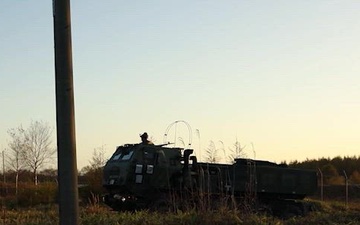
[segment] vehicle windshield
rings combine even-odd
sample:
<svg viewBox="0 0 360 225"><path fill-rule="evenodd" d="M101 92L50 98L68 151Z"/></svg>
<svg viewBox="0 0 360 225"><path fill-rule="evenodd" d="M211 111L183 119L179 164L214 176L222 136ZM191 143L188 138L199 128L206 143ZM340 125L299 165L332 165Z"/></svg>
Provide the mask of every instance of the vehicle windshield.
<svg viewBox="0 0 360 225"><path fill-rule="evenodd" d="M130 160L134 152L134 150L130 148L120 147L118 147L118 148L114 154L111 159L111 161L125 161Z"/></svg>

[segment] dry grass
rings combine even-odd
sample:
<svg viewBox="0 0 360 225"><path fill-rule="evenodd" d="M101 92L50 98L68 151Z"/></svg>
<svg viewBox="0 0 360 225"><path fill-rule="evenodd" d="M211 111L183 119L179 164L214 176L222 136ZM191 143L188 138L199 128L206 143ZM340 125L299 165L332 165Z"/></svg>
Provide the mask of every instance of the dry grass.
<svg viewBox="0 0 360 225"><path fill-rule="evenodd" d="M285 220L263 214L255 213L245 213L239 209L220 208L216 210L209 210L199 211L194 209L187 211L178 211L174 213L162 213L146 211L131 212L115 212L100 204L91 204L86 207L82 207L80 211L80 219L81 225L158 225L162 224L177 225L193 225L197 224L208 225L266 225L292 225L327 224L341 225L350 224L359 224L360 218L360 204L356 203L350 204L347 208L343 203L335 202L326 203L315 201L314 204L318 210L304 217L295 217ZM9 210L1 213L0 224L13 225L50 225L59 223L58 212L56 207L50 208L35 208L23 210Z"/></svg>

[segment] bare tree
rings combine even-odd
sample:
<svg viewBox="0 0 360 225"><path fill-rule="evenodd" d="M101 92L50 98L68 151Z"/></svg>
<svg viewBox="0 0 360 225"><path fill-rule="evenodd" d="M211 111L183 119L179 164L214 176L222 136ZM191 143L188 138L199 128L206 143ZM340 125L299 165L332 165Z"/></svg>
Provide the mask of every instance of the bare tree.
<svg viewBox="0 0 360 225"><path fill-rule="evenodd" d="M85 174L91 171L100 170L105 166L107 159L106 161L105 155L106 149L105 145L102 145L102 146L94 148L91 159L89 161L89 165L88 165L84 167L80 170L80 174L84 175Z"/></svg>
<svg viewBox="0 0 360 225"><path fill-rule="evenodd" d="M25 163L29 166L33 173L34 183L36 186L38 182L37 176L38 178L38 172L40 168L44 166L44 165L53 161L53 156L57 150L52 146L52 142L51 138L52 134L52 130L50 126L46 123L41 121L34 121L36 122L31 122L30 126L25 130L26 148L24 152Z"/></svg>
<svg viewBox="0 0 360 225"><path fill-rule="evenodd" d="M85 179L89 188L89 189L92 194L99 195L101 194L103 189L102 185L103 175L103 166L105 166L106 162L105 155L105 151L106 149L104 145L101 146L94 149L91 160L89 160L90 165L86 166L87 167L82 168L80 172ZM91 201L94 199L90 198L88 199Z"/></svg>
<svg viewBox="0 0 360 225"><path fill-rule="evenodd" d="M8 130L8 135L10 136L10 140L8 143L8 147L9 147L6 152L7 153L6 162L8 164L9 168L15 172L15 186L16 198L18 195L18 185L19 175L20 171L26 167L26 165L24 157L24 153L26 149L27 143L26 134L25 136L25 131L22 127L22 126L17 127L19 128L13 128Z"/></svg>
<svg viewBox="0 0 360 225"><path fill-rule="evenodd" d="M94 149L92 157L90 161L89 162L91 167L95 169L100 168L101 168L105 165L106 161L105 156L106 149L105 145L103 145Z"/></svg>
<svg viewBox="0 0 360 225"><path fill-rule="evenodd" d="M233 146L232 148L229 148L230 152L229 159L230 162L235 162L233 161L237 158L243 157L246 157L246 153L245 155L244 150L246 146L242 146L240 142L236 139L236 141Z"/></svg>

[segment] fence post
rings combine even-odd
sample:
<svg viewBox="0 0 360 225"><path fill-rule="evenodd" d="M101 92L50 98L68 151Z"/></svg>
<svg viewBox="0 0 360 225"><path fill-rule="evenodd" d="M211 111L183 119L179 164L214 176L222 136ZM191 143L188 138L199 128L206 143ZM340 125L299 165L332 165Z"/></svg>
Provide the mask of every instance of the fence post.
<svg viewBox="0 0 360 225"><path fill-rule="evenodd" d="M320 169L319 167L318 169L320 176L320 187L321 197L321 201L323 201L323 185L324 187L323 180L323 174L321 170Z"/></svg>
<svg viewBox="0 0 360 225"><path fill-rule="evenodd" d="M345 176L345 190L346 198L345 199L346 203L346 207L348 207L348 177L344 169L343 172Z"/></svg>

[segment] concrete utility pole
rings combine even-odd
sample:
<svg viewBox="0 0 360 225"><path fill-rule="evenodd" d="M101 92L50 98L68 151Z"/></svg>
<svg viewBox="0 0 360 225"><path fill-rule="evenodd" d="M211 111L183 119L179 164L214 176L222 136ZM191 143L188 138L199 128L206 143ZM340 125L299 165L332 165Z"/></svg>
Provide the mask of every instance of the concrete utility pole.
<svg viewBox="0 0 360 225"><path fill-rule="evenodd" d="M56 88L56 108L57 130L58 165L59 199L59 209L60 225L79 225L79 212L78 201L76 152L75 129L74 104L73 78L72 57L71 34L70 4L70 0L53 0L54 33L55 47L55 66Z"/></svg>

